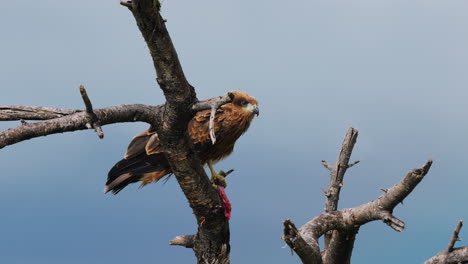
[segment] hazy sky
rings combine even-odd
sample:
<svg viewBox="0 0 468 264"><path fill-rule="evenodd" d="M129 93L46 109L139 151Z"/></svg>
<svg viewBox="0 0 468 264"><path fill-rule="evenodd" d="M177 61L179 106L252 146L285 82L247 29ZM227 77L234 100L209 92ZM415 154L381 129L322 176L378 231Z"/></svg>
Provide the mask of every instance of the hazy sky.
<svg viewBox="0 0 468 264"><path fill-rule="evenodd" d="M426 178L394 213L407 224L405 232L397 233L381 222L374 222L361 227L352 257L353 263L420 263L446 247L458 219L468 220L467 202L468 96L468 1L388 0L365 0L221 1L217 0L195 1L164 0L163 13L188 80L196 87L199 99L220 95L230 90L245 90L259 99L261 114L238 142L234 154L216 166L220 169L237 169L229 179L228 194L233 204L231 251L232 263L299 263L280 239L283 219L290 218L299 226L324 211L324 198L321 189L328 187L328 172L319 164L322 159L334 163L346 129L352 125L361 132L351 160L363 161L347 173L339 208L352 207L369 201L381 195L380 188L387 188L398 182L406 172L433 158L435 163ZM139 189L133 185L115 196L102 193L108 170L122 157L130 138L148 125L135 123L104 126L105 139L100 141L92 130L39 138L0 149L0 263L81 263L195 263L192 250L169 246L168 241L178 235L196 233L196 223L186 200L174 179ZM77 86L84 84L96 108L127 103L161 104L165 100L155 81L155 74L147 48L130 12L115 1L11 1L1 6L0 27L0 105L34 105L70 108L84 108ZM17 126L19 122L0 123L0 129ZM462 230L461 237L468 239L468 230Z"/></svg>

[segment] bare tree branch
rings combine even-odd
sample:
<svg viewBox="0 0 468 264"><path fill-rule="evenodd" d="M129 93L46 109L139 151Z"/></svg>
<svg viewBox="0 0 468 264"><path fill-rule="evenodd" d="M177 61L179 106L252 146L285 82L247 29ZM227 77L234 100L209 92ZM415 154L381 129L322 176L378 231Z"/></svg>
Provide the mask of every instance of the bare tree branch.
<svg viewBox="0 0 468 264"><path fill-rule="evenodd" d="M401 182L388 189L388 191L375 200L357 207L344 209L340 211L331 218L325 213L301 227L301 234L306 240L321 237L323 231L337 230L340 238L335 241L331 242L329 247L323 254L324 263L349 263L353 246L353 242L360 226L375 220L381 220L395 230L401 232L404 228L404 223L392 214L394 208L410 194L427 173L431 167L432 161L430 160L421 167L408 172ZM315 220L321 224L321 228L313 231L317 224L313 224ZM337 254L336 252L343 251L343 247L349 251L345 254ZM339 258L341 262L335 262ZM344 260L343 256L348 256ZM348 243L342 241L349 241Z"/></svg>
<svg viewBox="0 0 468 264"><path fill-rule="evenodd" d="M0 106L0 121L18 121L22 119L25 120L45 120L57 118L69 115L80 112L82 112L82 110L63 109L50 107L21 106Z"/></svg>
<svg viewBox="0 0 468 264"><path fill-rule="evenodd" d="M86 125L89 121L89 119L86 112L71 112L72 114L48 120L25 124L21 126L0 132L0 149L6 146L11 145L29 139L37 137L66 132L89 129ZM132 105L123 105L93 110L102 125L125 122L138 122L136 121L146 122L151 124L155 122L156 118L160 114L161 107L157 107L138 104ZM27 116L44 118L50 116L49 112L39 113L35 115L21 115L22 111L19 116L23 118L16 117L16 120L25 119Z"/></svg>
<svg viewBox="0 0 468 264"><path fill-rule="evenodd" d="M358 132L355 128L350 127L347 132L343 141L339 155L335 164L335 166L331 167L324 161L321 163L330 170L330 184L328 189L326 193L326 197L325 212L329 212L337 210L338 206L339 197L340 191L343 185L343 179L347 169L352 166L356 164L356 162L349 166L349 161L355 144L358 136ZM332 238L334 232L330 232L325 235L325 244L324 249L327 249ZM343 245L340 245L340 248L343 248Z"/></svg>
<svg viewBox="0 0 468 264"><path fill-rule="evenodd" d="M449 264L468 263L468 247L454 248L455 243L461 240L459 237L459 233L463 225L463 220L460 220L457 224L456 228L454 230L450 240L447 248L436 255L423 264L434 264L438 263Z"/></svg>
<svg viewBox="0 0 468 264"><path fill-rule="evenodd" d="M460 220L457 225L452 235L451 240L450 240L448 245L447 252L449 252L453 251L454 246L456 242L461 240L459 236L459 233L463 225L463 220Z"/></svg>
<svg viewBox="0 0 468 264"><path fill-rule="evenodd" d="M158 0L133 0L129 9L133 14L150 51L157 74L157 82L163 91L166 98L166 102L161 122L153 125L157 131L167 159L196 217L198 224L198 230L193 247L198 263L229 263L229 222L225 219L221 202L219 195L211 185L198 157L192 149L186 131L188 123L194 114L192 107L197 101L194 88L187 82L174 47L165 25L166 20L162 18L159 12L161 6Z"/></svg>
<svg viewBox="0 0 468 264"><path fill-rule="evenodd" d="M375 220L381 220L395 230L401 232L404 228L404 223L392 215L393 210L417 185L429 171L432 161L430 160L420 168L408 172L401 182L392 187L385 193L375 200L357 207L344 209L339 211L327 212L313 219L300 228L300 233L304 240L310 244L315 244L322 235L331 230L335 230L340 231L340 235L345 234L348 240L354 240L356 234L360 226ZM337 249L329 249L323 253L323 259L324 263L330 263L338 257L343 261L350 261L348 260L343 260L343 256L351 257L351 252L343 252L340 254L336 253L343 251L343 248ZM333 253L340 256L331 256ZM337 263L345 263L343 262L334 262Z"/></svg>
<svg viewBox="0 0 468 264"><path fill-rule="evenodd" d="M65 109L49 107L23 106L0 106L0 121L40 120L49 120L44 122L26 123L19 127L0 132L0 149L6 146L14 144L25 140L37 137L66 132L89 129L86 125L87 121L86 112L75 109ZM145 122L151 124L159 122L160 116L164 111L164 105L155 106L151 106L139 104L123 105L93 110L99 120L101 125L105 125L124 122ZM192 109L194 112L211 109L211 104L224 104L229 102L224 96L213 98L199 102L193 105Z"/></svg>
<svg viewBox="0 0 468 264"><path fill-rule="evenodd" d="M371 221L377 220L381 220L391 227L395 230L401 232L404 228L404 223L392 215L393 210L417 185L429 171L432 161L430 160L420 168L415 169L407 173L403 179L399 183L388 189L388 191L376 199L368 203L356 207L343 209L343 210L324 213L310 221L300 228L301 234L307 242L318 238L330 230L343 230L352 229L365 224Z"/></svg>
<svg viewBox="0 0 468 264"><path fill-rule="evenodd" d="M343 209L338 211L336 209L338 202L340 189L342 186L343 178L347 168L359 162L357 161L350 165L349 161L358 133L354 128L350 128L345 136L339 156L335 166L331 167L327 162L322 161L322 165L331 171L331 181L329 189L324 191L327 197L327 207L324 213L305 224L299 229L299 233L295 233L285 229L284 238L293 237L287 244L300 256L301 260L307 259L306 254L310 255L315 253L305 253L315 248L314 252L321 251L316 249L318 246L318 239L332 230L334 235L330 237L328 246L325 250L321 252L321 261L326 264L330 263L350 263L352 251L357 233L361 226L371 221L377 220L381 220L393 229L400 232L404 230L404 222L400 220L393 215L394 208L404 200L409 195L428 172L432 164L432 159L425 163L422 167L414 169L406 174L400 182L389 189L385 189L384 193L375 200L370 202L356 207ZM304 240L309 246L309 250L292 242Z"/></svg>
<svg viewBox="0 0 468 264"><path fill-rule="evenodd" d="M304 264L322 264L322 259L319 246L317 240L309 241L312 243L307 243L301 236L298 230L292 221L288 219L284 221L283 226L284 224L284 235L282 238L288 245L292 250L294 250Z"/></svg>
<svg viewBox="0 0 468 264"><path fill-rule="evenodd" d="M445 250L439 253L424 263L425 264L451 264L468 263L468 246L457 248L456 248L451 252L447 255L445 255Z"/></svg>

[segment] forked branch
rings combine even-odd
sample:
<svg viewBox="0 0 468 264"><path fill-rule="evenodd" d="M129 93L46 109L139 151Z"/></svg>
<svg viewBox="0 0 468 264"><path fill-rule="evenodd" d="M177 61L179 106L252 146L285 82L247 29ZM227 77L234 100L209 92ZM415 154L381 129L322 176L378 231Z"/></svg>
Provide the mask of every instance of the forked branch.
<svg viewBox="0 0 468 264"><path fill-rule="evenodd" d="M350 128L345 137L336 165L332 167L326 162L322 160L322 164L331 171L330 188L326 191L327 199L327 209L324 213L308 222L300 228L298 233L290 232L286 233L286 226L291 224L285 221L285 232L283 238L292 249L300 256L301 260L307 259L307 255L311 258L309 249L314 249L312 254L316 255L320 250L318 247L318 239L329 232L334 231L332 237L330 235L328 247L321 254L320 262L314 257L315 261L311 263L349 263L354 243L354 240L360 227L368 222L376 220L381 220L393 229L400 232L404 230L404 222L395 217L392 213L395 207L399 204L409 195L428 172L432 164L432 159L425 163L422 167L414 169L406 174L399 183L388 189L378 198L368 203L356 207L336 210L339 197L339 191L342 186L343 179L346 169L350 167L349 161L358 133L354 128ZM297 246L295 241L305 241L310 247Z"/></svg>
<svg viewBox="0 0 468 264"><path fill-rule="evenodd" d="M358 133L357 129L350 127L347 132L343 141L340 152L337 159L336 163L333 167L329 165L326 161L322 161L322 163L326 168L330 170L330 184L328 189L325 193L327 198L325 205L325 212L331 212L337 210L338 206L339 196L341 189L344 185L343 182L344 176L348 168L351 167L360 162L359 161L349 164L349 161L355 144L357 139ZM327 249L332 238L334 232L330 232L325 235L325 249Z"/></svg>

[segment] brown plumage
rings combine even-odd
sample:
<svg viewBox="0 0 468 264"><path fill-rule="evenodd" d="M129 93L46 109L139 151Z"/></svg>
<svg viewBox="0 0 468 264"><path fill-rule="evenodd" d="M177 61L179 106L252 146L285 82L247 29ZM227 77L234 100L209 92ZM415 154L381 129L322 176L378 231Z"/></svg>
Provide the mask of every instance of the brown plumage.
<svg viewBox="0 0 468 264"><path fill-rule="evenodd" d="M209 161L214 163L225 158L232 153L236 141L248 128L255 115L259 113L257 100L253 97L246 93L238 91L233 92L234 97L231 103L225 104L218 109L215 116L214 125L214 129L216 137L216 143L212 144L209 131L210 110L199 111L188 124L188 132L195 150L198 154L204 166ZM126 153L124 159L118 162L109 172L105 190L107 192L111 191L115 194L131 183L142 181L141 186L154 182L171 173L172 171L159 144L158 136L156 132L148 129L136 135L129 145Z"/></svg>

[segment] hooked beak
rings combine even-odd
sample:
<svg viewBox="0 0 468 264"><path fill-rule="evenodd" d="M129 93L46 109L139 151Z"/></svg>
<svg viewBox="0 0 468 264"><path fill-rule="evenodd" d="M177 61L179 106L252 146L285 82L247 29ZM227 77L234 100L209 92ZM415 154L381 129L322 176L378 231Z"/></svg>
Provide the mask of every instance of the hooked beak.
<svg viewBox="0 0 468 264"><path fill-rule="evenodd" d="M254 107L252 113L257 115L258 117L259 115L259 109L257 105L254 105Z"/></svg>
<svg viewBox="0 0 468 264"><path fill-rule="evenodd" d="M256 114L258 117L259 113L259 109L257 105L255 104L250 104L250 103L245 107L246 111L247 111L253 114Z"/></svg>

